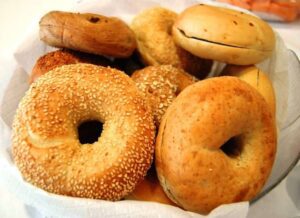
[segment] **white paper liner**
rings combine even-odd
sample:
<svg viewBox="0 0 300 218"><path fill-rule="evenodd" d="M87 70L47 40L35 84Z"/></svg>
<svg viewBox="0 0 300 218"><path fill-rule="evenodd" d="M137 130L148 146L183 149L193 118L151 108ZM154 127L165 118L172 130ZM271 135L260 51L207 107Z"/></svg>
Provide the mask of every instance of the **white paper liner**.
<svg viewBox="0 0 300 218"><path fill-rule="evenodd" d="M11 192L15 194L27 204L37 208L43 215L58 217L103 217L226 217L230 218L239 217L239 218L246 217L248 210L248 202L244 202L220 206L206 216L184 211L178 208L157 203L129 201L112 202L97 200L75 198L50 194L23 181L19 172L13 163L10 153L11 140L10 139L11 125L18 103L28 88L28 76L37 58L49 51L54 49L41 42L38 37L38 19L35 27L24 39L15 51L14 56L17 62L17 67L9 72L9 79L3 82L5 88L0 90L1 95L0 110L0 161L2 172L0 180L7 188ZM258 65L263 71L267 72L272 80L276 94L277 104L277 117L278 129L282 131L279 137L278 150L271 177L265 187L265 189L269 187L277 181L286 170L299 152L299 147L295 141L297 134L291 135L291 132L295 133L300 130L300 125L295 126L296 121L300 115L300 95L295 94L297 89L300 85L300 69L299 62L291 52L287 50L284 44L277 34L277 39L276 50L272 57ZM188 6L199 3L201 1L191 0L170 0L161 2L153 0L151 1L142 0L133 2L128 0L123 0L113 1L106 0L102 1L93 1L85 2L74 9L74 11L97 13L103 14L109 16L116 16L129 23L134 16L143 9L159 5L170 9L179 12ZM219 3L214 3L203 1L206 3L220 5L227 7L233 7Z"/></svg>

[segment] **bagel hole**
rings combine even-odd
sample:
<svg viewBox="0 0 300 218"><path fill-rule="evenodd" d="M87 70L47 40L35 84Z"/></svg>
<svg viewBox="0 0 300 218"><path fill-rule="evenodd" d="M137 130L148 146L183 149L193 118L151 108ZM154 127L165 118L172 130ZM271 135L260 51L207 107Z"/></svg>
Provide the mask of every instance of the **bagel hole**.
<svg viewBox="0 0 300 218"><path fill-rule="evenodd" d="M222 145L220 149L228 156L232 158L235 158L239 156L242 152L243 148L241 140L241 137L237 136L231 138Z"/></svg>
<svg viewBox="0 0 300 218"><path fill-rule="evenodd" d="M97 23L100 19L97 17L90 17L89 20L89 22L93 23Z"/></svg>
<svg viewBox="0 0 300 218"><path fill-rule="evenodd" d="M85 121L81 123L78 127L78 134L79 140L81 144L91 144L97 141L101 134L103 129L103 123L97 120L91 120L89 121Z"/></svg>

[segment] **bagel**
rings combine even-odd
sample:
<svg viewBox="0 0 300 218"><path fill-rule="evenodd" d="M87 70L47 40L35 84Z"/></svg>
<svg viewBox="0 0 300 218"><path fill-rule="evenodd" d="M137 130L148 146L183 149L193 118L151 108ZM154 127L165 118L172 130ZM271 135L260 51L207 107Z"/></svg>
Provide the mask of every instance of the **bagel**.
<svg viewBox="0 0 300 218"><path fill-rule="evenodd" d="M39 30L40 39L47 44L55 47L66 48L99 55L103 55L115 57L129 57L136 48L136 42L134 34L130 28L128 27L126 23L119 19L114 17L106 17L98 14L84 13L85 14L57 11L51 11L42 17L39 23L40 31Z"/></svg>
<svg viewBox="0 0 300 218"><path fill-rule="evenodd" d="M80 63L91 63L103 66L108 66L112 63L109 60L101 56L98 56L85 53L68 50L64 49L65 50L58 50L47 53L39 58L38 59L35 64L32 70L29 78L29 82L30 84L34 82L37 78L51 70L57 67L64 65Z"/></svg>
<svg viewBox="0 0 300 218"><path fill-rule="evenodd" d="M210 59L231 64L240 65L249 65L258 63L269 57L273 52L275 45L275 35L269 24L258 18L248 14L230 9L207 5L199 4L188 8L181 13L176 20L173 26L172 31L175 43L179 46L193 54L202 58Z"/></svg>
<svg viewBox="0 0 300 218"><path fill-rule="evenodd" d="M263 186L271 171L276 151L276 128L272 114L268 105L261 95L252 87L238 78L226 76L207 79L196 83L188 87L179 94L173 103L169 106L160 126L156 142L155 159L156 168L159 180L169 198L184 209L200 213L207 213L221 204L251 200L256 196Z"/></svg>
<svg viewBox="0 0 300 218"><path fill-rule="evenodd" d="M138 51L145 65L172 65L176 67L181 68L200 79L205 78L210 71L212 65L212 61L199 58L189 53L183 49L175 45L171 32L172 26L177 17L176 13L167 9L159 7L155 7L144 10L134 17L131 26L132 29L136 35Z"/></svg>
<svg viewBox="0 0 300 218"><path fill-rule="evenodd" d="M138 184L133 192L129 195L125 197L125 199L130 200L150 201L155 202L176 206L167 196L164 191L160 184L155 171L155 166L151 167L146 176L144 180L143 180Z"/></svg>
<svg viewBox="0 0 300 218"><path fill-rule="evenodd" d="M197 81L197 79L180 69L174 67L170 65L161 65L159 66L149 66L137 71L135 71L131 77L135 82L137 86L142 92L149 101L154 115L154 120L157 127L159 127L162 117L169 106L180 92L185 88L190 85Z"/></svg>
<svg viewBox="0 0 300 218"><path fill-rule="evenodd" d="M269 105L272 113L275 118L276 112L276 103L275 92L271 81L265 72L264 72L255 66L254 65L250 66L227 65L224 69L222 73L222 75L235 76L251 85L253 87L264 97L266 101Z"/></svg>
<svg viewBox="0 0 300 218"><path fill-rule="evenodd" d="M154 140L155 128L151 111L132 80L125 74L115 69L102 67L89 64L72 64L58 67L39 78L30 88L20 103L14 119L12 133L12 150L13 158L23 177L26 181L49 192L63 195L110 200L119 200L133 191L136 185L143 179L151 165L154 148ZM80 128L90 122L94 123L85 132L95 131L95 126L99 134L93 140L81 138Z"/></svg>

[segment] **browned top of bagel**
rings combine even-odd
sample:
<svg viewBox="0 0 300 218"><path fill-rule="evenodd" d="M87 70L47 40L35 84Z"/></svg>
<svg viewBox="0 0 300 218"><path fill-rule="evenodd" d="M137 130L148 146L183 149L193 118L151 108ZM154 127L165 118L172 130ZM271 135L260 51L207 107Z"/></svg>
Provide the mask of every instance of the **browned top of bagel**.
<svg viewBox="0 0 300 218"><path fill-rule="evenodd" d="M202 4L198 4L187 8L179 15L173 27L173 31L172 31L176 44L180 46L195 55L200 57L219 61L239 65L244 65L255 64L269 57L272 53L275 47L275 35L271 27L268 23L257 17L235 10L226 8Z"/></svg>
<svg viewBox="0 0 300 218"><path fill-rule="evenodd" d="M95 54L117 57L128 57L132 54L136 47L136 42L134 34L127 24L118 18L114 17L106 17L98 14L86 13L76 13L57 11L51 11L43 16L39 22L40 30L40 39L51 46L67 48Z"/></svg>
<svg viewBox="0 0 300 218"><path fill-rule="evenodd" d="M65 49L61 50L62 49L54 51L44 54L43 56L39 57L35 64L33 68L30 76L29 81L30 84L36 80L37 78L51 70L57 67L64 65L80 63L91 63L103 66L107 66L111 64L109 60L101 56L80 52Z"/></svg>

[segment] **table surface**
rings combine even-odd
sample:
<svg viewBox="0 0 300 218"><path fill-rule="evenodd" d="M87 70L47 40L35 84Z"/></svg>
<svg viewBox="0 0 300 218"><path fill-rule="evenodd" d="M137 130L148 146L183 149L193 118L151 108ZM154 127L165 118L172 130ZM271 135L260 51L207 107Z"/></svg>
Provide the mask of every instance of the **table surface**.
<svg viewBox="0 0 300 218"><path fill-rule="evenodd" d="M40 17L49 10L66 10L82 1L83 0L46 0L42 1L36 0L11 0L9 1L0 1L0 25L1 29L0 38L0 59L5 61L12 53L17 43L23 36L32 21ZM283 180L279 185L260 201L251 206L251 209L248 217L270 217L274 218L291 217L300 217L300 166L299 163L291 172L288 177ZM0 186L0 217L18 218L39 217L39 213L33 208L24 205L14 196L8 192L5 188ZM296 21L291 23L270 23L273 27L281 36L288 47L295 51L298 57L300 58L300 18ZM1 71L0 76L0 81L6 76ZM291 187L294 191L287 191L287 187Z"/></svg>

